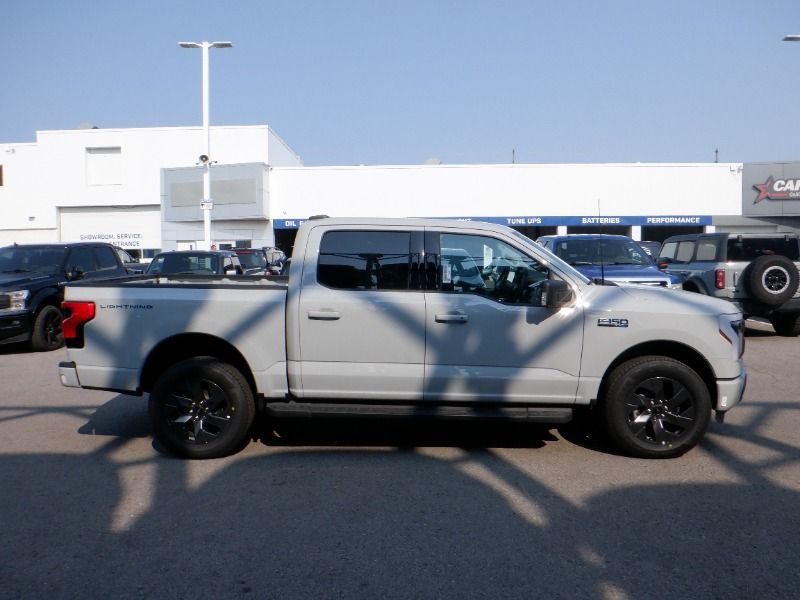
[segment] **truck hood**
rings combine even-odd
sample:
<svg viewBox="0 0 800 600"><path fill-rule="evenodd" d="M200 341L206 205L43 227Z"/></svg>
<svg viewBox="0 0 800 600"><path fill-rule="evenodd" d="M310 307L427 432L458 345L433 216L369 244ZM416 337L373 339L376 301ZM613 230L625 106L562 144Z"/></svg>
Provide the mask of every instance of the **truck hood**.
<svg viewBox="0 0 800 600"><path fill-rule="evenodd" d="M599 279L602 275L607 279L614 279L618 278L623 279L653 278L670 279L668 275L652 265L635 265L626 264L622 265L605 265L601 271L600 265L573 265L574 268L590 279Z"/></svg>
<svg viewBox="0 0 800 600"><path fill-rule="evenodd" d="M0 289L13 289L24 288L33 285L41 286L51 283L55 284L59 282L59 277L55 275L48 275L39 273L25 272L4 272L0 274Z"/></svg>
<svg viewBox="0 0 800 600"><path fill-rule="evenodd" d="M687 291L656 288L632 284L630 285L608 286L596 285L586 286L591 289L586 299L597 308L603 307L606 303L611 310L629 310L640 313L677 314L705 314L709 315L736 314L740 311L730 302L701 294ZM598 303L593 302L593 297L597 297Z"/></svg>

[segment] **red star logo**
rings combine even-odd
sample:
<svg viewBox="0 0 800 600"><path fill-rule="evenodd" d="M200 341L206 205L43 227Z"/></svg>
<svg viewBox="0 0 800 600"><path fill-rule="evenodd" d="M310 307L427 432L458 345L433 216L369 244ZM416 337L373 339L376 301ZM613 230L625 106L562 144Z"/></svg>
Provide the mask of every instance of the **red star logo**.
<svg viewBox="0 0 800 600"><path fill-rule="evenodd" d="M754 204L758 203L770 197L770 194L774 181L771 175L764 184L756 184L752 186L759 191L758 198L755 199Z"/></svg>

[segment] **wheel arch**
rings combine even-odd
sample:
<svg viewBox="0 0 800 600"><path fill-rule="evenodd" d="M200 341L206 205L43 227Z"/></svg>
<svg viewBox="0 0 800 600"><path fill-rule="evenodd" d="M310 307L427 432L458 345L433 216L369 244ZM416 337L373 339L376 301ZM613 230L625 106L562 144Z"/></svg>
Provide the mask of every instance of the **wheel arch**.
<svg viewBox="0 0 800 600"><path fill-rule="evenodd" d="M32 313L36 313L48 304L60 309L63 298L63 291L56 287L45 287L31 294L30 306Z"/></svg>
<svg viewBox="0 0 800 600"><path fill-rule="evenodd" d="M140 375L140 390L150 392L156 381L162 373L172 366L186 359L200 357L212 357L228 363L237 368L247 381L254 395L256 394L256 387L254 377L247 361L235 346L225 340L215 336L199 333L183 333L164 339L152 349L146 358Z"/></svg>
<svg viewBox="0 0 800 600"><path fill-rule="evenodd" d="M706 295L709 295L705 285L700 278L696 277L692 277L683 282L683 290Z"/></svg>
<svg viewBox="0 0 800 600"><path fill-rule="evenodd" d="M711 365L698 351L691 347L680 343L668 340L646 342L632 347L618 355L609 365L602 378L598 394L598 401L602 401L605 395L608 382L611 374L619 365L630 360L644 356L663 356L677 360L692 368L701 378L708 390L712 405L715 409L717 405L717 394L716 375Z"/></svg>

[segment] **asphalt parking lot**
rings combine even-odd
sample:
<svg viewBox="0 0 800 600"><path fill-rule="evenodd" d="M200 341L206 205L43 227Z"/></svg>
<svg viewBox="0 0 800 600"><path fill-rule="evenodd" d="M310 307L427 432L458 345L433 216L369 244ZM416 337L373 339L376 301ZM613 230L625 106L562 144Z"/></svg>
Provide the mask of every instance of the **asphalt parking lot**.
<svg viewBox="0 0 800 600"><path fill-rule="evenodd" d="M60 387L55 368L65 351L36 354L0 347L0 509L2 516L0 555L0 598L582 598L616 599L800 597L800 575L794 565L800 553L800 339L777 338L765 326L748 330L746 359L750 376L744 402L721 424L713 422L703 444L683 457L663 462L624 458L574 426L559 429L486 423L292 422L262 424L261 438L233 457L205 462L180 461L159 452L149 435L145 399Z"/></svg>

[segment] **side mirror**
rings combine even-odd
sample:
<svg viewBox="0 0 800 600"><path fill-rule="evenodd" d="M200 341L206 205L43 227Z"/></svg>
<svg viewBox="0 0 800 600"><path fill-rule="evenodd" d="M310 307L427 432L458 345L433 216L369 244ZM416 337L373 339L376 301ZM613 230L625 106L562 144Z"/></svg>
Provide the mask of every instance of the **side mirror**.
<svg viewBox="0 0 800 600"><path fill-rule="evenodd" d="M80 267L74 266L67 269L66 278L69 281L75 281L80 279L84 277L85 271Z"/></svg>
<svg viewBox="0 0 800 600"><path fill-rule="evenodd" d="M560 308L571 305L575 298L572 287L565 281L556 279L547 281L543 284L542 297L542 304L548 308Z"/></svg>

